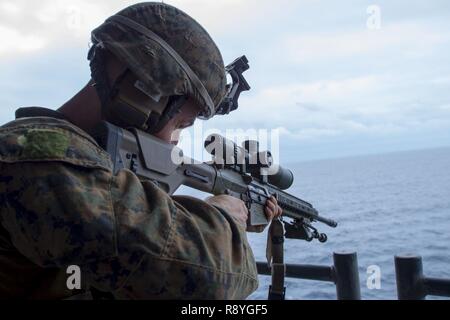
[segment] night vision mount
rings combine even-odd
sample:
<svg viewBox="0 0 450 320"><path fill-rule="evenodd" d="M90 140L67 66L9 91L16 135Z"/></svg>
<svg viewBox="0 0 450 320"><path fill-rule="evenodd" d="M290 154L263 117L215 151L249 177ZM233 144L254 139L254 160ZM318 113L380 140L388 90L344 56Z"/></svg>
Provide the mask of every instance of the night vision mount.
<svg viewBox="0 0 450 320"><path fill-rule="evenodd" d="M249 69L248 59L244 55L234 61L230 64L226 66L226 72L231 75L232 80L232 84L227 84L226 88L227 92L224 98L217 109L216 114L223 115L228 114L238 108L238 100L241 92L250 90L250 87L242 73Z"/></svg>

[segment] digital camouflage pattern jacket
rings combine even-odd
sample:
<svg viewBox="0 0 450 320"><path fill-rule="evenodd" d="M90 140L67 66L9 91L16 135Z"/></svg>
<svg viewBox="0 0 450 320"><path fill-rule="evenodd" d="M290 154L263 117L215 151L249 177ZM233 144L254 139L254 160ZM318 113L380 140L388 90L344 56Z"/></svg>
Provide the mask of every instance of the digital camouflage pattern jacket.
<svg viewBox="0 0 450 320"><path fill-rule="evenodd" d="M56 299L69 297L83 291L71 291L66 287L68 265L78 265L81 271L82 288L108 292L118 299L244 299L258 287L255 261L244 230L226 213L200 200L185 196L170 196L149 181L141 181L129 170L121 170L114 176L110 157L87 133L60 117L23 117L0 127L0 298Z"/></svg>

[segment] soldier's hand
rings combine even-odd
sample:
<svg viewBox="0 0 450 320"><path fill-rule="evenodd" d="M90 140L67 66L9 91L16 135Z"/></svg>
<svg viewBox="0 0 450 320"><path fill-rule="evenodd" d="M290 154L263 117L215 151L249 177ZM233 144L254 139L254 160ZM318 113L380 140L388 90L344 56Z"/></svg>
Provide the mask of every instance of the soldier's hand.
<svg viewBox="0 0 450 320"><path fill-rule="evenodd" d="M266 204L264 210L267 219L268 219L269 223L274 219L280 217L282 214L282 210L280 206L279 206L275 197L271 196L266 202ZM267 225L259 225L255 226L248 226L246 231L259 233L264 231L264 230Z"/></svg>
<svg viewBox="0 0 450 320"><path fill-rule="evenodd" d="M275 218L277 218L281 216L282 214L282 209L278 204L276 198L273 196L271 196L266 202L265 210L266 218L270 221Z"/></svg>
<svg viewBox="0 0 450 320"><path fill-rule="evenodd" d="M224 210L234 218L239 224L245 228L247 225L248 214L248 210L245 204L242 200L236 198L228 195L216 195L218 196L213 196L206 199L205 200L208 204L213 205L219 207Z"/></svg>

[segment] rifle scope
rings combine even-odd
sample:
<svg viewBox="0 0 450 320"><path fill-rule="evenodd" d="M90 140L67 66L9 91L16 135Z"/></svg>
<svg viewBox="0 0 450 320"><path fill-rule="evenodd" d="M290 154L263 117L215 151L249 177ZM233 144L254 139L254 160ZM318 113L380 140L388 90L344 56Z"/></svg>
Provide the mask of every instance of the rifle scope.
<svg viewBox="0 0 450 320"><path fill-rule="evenodd" d="M290 170L279 165L273 163L273 158L270 151L259 151L259 142L252 140L247 140L243 142L243 147L238 146L236 143L218 134L210 134L205 141L204 146L208 153L212 154L214 164L238 170L243 173L247 173L256 178L264 180L264 177L267 177L267 182L282 190L288 189L293 184L294 176Z"/></svg>

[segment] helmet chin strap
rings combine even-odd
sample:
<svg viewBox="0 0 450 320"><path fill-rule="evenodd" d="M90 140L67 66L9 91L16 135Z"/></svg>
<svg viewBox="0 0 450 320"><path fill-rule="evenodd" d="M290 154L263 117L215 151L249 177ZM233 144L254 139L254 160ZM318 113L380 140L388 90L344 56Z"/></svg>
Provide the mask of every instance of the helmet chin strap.
<svg viewBox="0 0 450 320"><path fill-rule="evenodd" d="M164 127L175 115L181 111L181 108L188 99L188 96L172 96L169 100L168 104L164 111L164 113L160 116L152 112L147 122L148 129L146 131L151 134L161 131Z"/></svg>

